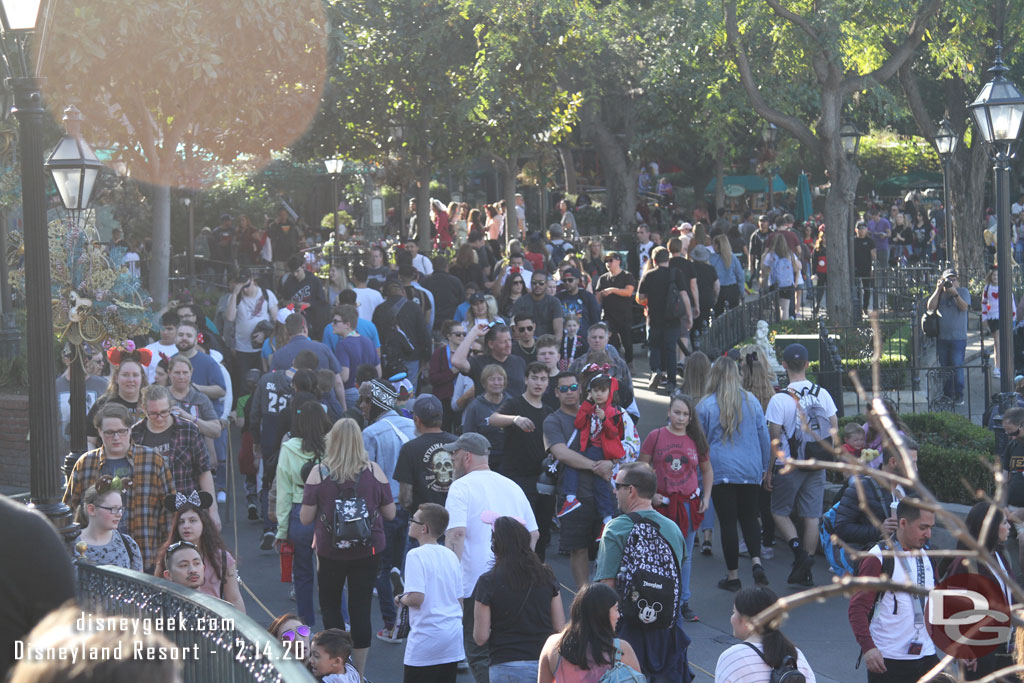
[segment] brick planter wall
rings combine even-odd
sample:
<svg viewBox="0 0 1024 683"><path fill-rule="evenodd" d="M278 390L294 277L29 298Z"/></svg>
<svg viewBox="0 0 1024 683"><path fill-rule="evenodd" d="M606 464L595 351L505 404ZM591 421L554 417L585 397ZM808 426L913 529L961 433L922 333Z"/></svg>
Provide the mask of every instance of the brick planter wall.
<svg viewBox="0 0 1024 683"><path fill-rule="evenodd" d="M23 394L0 393L0 465L0 486L8 486L28 491L30 482L29 443L27 439L29 424L28 396Z"/></svg>

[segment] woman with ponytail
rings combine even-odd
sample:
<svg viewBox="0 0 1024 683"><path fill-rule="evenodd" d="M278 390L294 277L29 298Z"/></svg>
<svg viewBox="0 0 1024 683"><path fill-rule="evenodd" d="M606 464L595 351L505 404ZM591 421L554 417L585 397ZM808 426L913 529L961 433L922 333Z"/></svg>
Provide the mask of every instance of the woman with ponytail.
<svg viewBox="0 0 1024 683"><path fill-rule="evenodd" d="M734 636L744 641L729 648L719 656L715 670L715 680L737 683L769 683L772 679L772 670L781 666L790 657L798 670L804 676L806 683L815 683L815 675L803 654L776 626L778 621L756 626L752 624L752 618L777 602L778 598L774 592L762 586L740 590L736 595L733 612L730 620Z"/></svg>

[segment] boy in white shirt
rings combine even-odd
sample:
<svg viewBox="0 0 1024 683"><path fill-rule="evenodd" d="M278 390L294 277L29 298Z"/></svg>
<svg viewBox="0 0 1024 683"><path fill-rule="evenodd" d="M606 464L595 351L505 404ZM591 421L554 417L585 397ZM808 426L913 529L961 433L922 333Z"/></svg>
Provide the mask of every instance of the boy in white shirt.
<svg viewBox="0 0 1024 683"><path fill-rule="evenodd" d="M435 681L439 683L455 683L458 663L465 657L462 635L461 567L457 555L436 541L446 531L449 520L448 510L435 503L423 503L410 517L409 537L418 542L419 546L409 551L406 558L405 579L405 592L394 598L398 608L408 607L410 627L404 658L404 681Z"/></svg>

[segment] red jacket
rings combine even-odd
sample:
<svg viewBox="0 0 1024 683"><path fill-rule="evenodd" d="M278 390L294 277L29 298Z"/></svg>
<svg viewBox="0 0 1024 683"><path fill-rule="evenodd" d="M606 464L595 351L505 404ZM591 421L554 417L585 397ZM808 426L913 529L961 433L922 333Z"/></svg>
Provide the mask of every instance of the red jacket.
<svg viewBox="0 0 1024 683"><path fill-rule="evenodd" d="M624 438L624 425L621 413L612 403L610 394L608 401L603 407L605 414L601 431L593 445L601 448L605 459L614 460L624 457L625 453L622 442ZM585 400L579 409L573 425L580 432L580 447L581 451L586 449L590 440L590 423L596 404Z"/></svg>

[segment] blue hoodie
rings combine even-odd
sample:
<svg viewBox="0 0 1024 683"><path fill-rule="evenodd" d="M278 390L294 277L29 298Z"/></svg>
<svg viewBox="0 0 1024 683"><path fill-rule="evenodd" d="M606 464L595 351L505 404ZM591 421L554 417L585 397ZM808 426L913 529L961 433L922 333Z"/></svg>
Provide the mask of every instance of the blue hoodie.
<svg viewBox="0 0 1024 683"><path fill-rule="evenodd" d="M710 444L709 456L714 472L714 484L760 484L764 473L769 466L770 452L770 440L764 414L757 399L750 392L744 392L742 417L737 429L733 431L731 441L724 441L723 429L720 423L720 413L716 395L712 394L706 397L697 405L696 412Z"/></svg>

